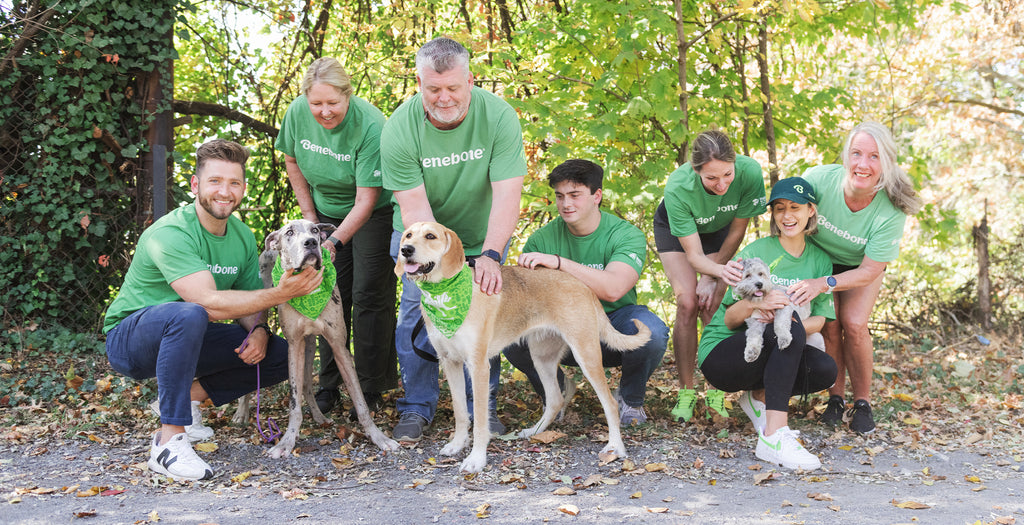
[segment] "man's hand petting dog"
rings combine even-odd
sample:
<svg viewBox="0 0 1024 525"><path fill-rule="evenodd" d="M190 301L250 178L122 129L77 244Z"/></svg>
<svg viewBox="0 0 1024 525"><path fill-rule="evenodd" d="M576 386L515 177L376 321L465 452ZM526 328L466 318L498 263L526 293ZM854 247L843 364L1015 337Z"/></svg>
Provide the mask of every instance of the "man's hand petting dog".
<svg viewBox="0 0 1024 525"><path fill-rule="evenodd" d="M322 268L318 270L311 266L307 266L297 274L292 270L286 270L282 275L277 287L282 294L289 298L307 295L317 290L323 280L323 272ZM280 302L285 302L286 299Z"/></svg>
<svg viewBox="0 0 1024 525"><path fill-rule="evenodd" d="M488 295L493 295L501 292L502 286L501 264L487 256L479 256L474 263L474 282L480 286L480 290Z"/></svg>

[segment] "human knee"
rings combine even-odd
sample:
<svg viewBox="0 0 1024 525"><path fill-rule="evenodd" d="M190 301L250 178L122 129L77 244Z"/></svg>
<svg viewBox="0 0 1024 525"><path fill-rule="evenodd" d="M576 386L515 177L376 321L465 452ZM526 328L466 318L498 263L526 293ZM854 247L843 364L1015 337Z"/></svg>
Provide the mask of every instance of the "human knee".
<svg viewBox="0 0 1024 525"><path fill-rule="evenodd" d="M675 296L677 316L677 320L695 320L698 312L698 305L696 295L692 293L676 293Z"/></svg>

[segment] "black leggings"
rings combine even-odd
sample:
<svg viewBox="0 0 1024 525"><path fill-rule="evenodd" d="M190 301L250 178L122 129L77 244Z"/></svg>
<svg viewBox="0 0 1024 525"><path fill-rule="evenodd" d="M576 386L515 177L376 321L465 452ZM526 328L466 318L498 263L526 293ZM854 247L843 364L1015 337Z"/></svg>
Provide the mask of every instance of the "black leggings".
<svg viewBox="0 0 1024 525"><path fill-rule="evenodd" d="M765 389L767 410L788 411L788 399L795 395L803 395L826 389L833 385L837 376L837 367L832 357L820 349L806 345L806 334L802 323L794 319L791 325L793 340L788 348L779 351L773 323L765 324L763 349L758 359L749 364L743 357L746 343L745 329L719 343L703 361L700 368L706 380L717 388L727 392Z"/></svg>

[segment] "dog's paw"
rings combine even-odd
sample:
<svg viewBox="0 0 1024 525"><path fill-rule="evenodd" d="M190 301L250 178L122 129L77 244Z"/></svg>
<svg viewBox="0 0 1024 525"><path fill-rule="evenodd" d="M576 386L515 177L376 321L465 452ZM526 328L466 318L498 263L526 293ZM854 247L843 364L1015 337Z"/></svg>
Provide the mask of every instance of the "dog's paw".
<svg viewBox="0 0 1024 525"><path fill-rule="evenodd" d="M530 427L520 431L517 436L524 439L532 437L538 433L536 427Z"/></svg>
<svg viewBox="0 0 1024 525"><path fill-rule="evenodd" d="M788 332L783 332L778 334L777 335L778 345L779 349L785 349L789 347L792 341L792 335Z"/></svg>
<svg viewBox="0 0 1024 525"><path fill-rule="evenodd" d="M757 360L762 350L760 345L753 345L749 344L745 347L744 354L744 358L746 362L753 362Z"/></svg>
<svg viewBox="0 0 1024 525"><path fill-rule="evenodd" d="M391 439L385 436L381 441L375 440L374 439L374 443L383 451L388 452L394 452L400 449L401 445L396 441Z"/></svg>
<svg viewBox="0 0 1024 525"><path fill-rule="evenodd" d="M452 456L459 453L465 447L466 441L464 440L459 441L453 440L443 447L440 452L441 455Z"/></svg>
<svg viewBox="0 0 1024 525"><path fill-rule="evenodd" d="M601 454L613 453L619 457L629 457L624 446L622 443L609 443L601 450Z"/></svg>
<svg viewBox="0 0 1024 525"><path fill-rule="evenodd" d="M280 443L272 448L266 453L271 457L275 459L280 459L290 455L294 446L288 446L284 444Z"/></svg>
<svg viewBox="0 0 1024 525"><path fill-rule="evenodd" d="M480 473L486 465L486 452L482 453L472 453L464 460L461 466L461 471L468 473Z"/></svg>

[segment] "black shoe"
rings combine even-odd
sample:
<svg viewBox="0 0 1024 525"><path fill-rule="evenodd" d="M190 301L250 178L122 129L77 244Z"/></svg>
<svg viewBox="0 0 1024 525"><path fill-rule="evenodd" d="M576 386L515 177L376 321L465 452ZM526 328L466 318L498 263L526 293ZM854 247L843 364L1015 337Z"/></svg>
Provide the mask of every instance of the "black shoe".
<svg viewBox="0 0 1024 525"><path fill-rule="evenodd" d="M376 392L370 393L363 393L364 398L368 406L369 411L371 414L380 411L385 405L384 399L380 393ZM358 417L354 403L347 414L350 421L357 421Z"/></svg>
<svg viewBox="0 0 1024 525"><path fill-rule="evenodd" d="M855 401L852 408L848 412L849 424L849 428L854 431L861 434L867 434L875 431L875 423L872 416L872 411L870 403L865 400L861 399Z"/></svg>
<svg viewBox="0 0 1024 525"><path fill-rule="evenodd" d="M831 395L826 408L819 418L819 421L827 425L836 426L842 422L845 409L845 401L842 396L836 395Z"/></svg>
<svg viewBox="0 0 1024 525"><path fill-rule="evenodd" d="M417 442L422 439L424 431L429 424L425 418L411 411L408 411L401 414L400 419L392 431L393 437L396 441L413 442Z"/></svg>
<svg viewBox="0 0 1024 525"><path fill-rule="evenodd" d="M506 431L506 427L494 413L491 413L489 419L489 431L492 436L499 436L504 435Z"/></svg>
<svg viewBox="0 0 1024 525"><path fill-rule="evenodd" d="M315 395L315 399L318 409L325 415L331 412L340 399L340 395L336 388L329 389L327 388L321 388Z"/></svg>

